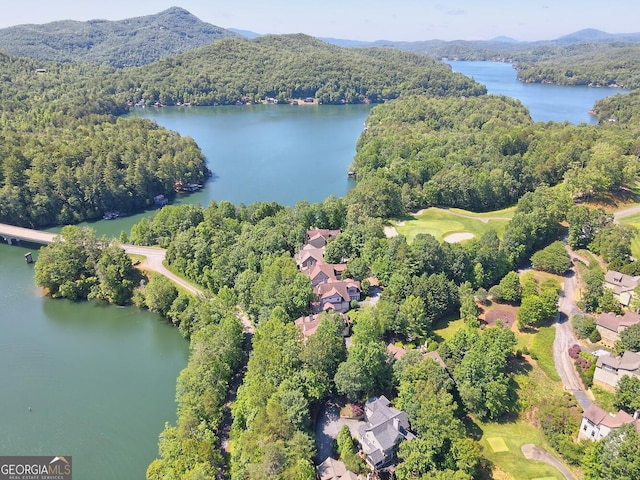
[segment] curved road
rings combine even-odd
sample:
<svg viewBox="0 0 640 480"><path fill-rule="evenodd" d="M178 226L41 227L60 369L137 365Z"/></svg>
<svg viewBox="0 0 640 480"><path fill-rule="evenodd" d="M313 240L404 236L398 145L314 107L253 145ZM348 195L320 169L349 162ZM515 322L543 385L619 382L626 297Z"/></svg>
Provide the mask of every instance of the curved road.
<svg viewBox="0 0 640 480"><path fill-rule="evenodd" d="M542 448L533 444L524 444L521 448L522 452L527 459L532 460L538 460L553 466L561 472L567 480L574 480L574 478L570 471L559 461L545 450Z"/></svg>
<svg viewBox="0 0 640 480"><path fill-rule="evenodd" d="M572 359L568 356L568 349L578 341L571 327L569 322L572 315L582 313L577 307L574 300L575 296L576 275L572 267L565 275L563 284L559 300L559 311L555 325L556 329L556 333L553 345L553 351L555 367L563 383L565 390L572 392L583 409L588 408L592 403L585 391L582 383L575 370ZM576 258L575 254L567 245L566 248L571 258Z"/></svg>

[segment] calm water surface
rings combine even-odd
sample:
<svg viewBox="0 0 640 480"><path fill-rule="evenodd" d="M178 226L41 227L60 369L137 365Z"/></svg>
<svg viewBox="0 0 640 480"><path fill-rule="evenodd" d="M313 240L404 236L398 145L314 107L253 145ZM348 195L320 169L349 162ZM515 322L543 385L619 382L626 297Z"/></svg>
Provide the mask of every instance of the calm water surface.
<svg viewBox="0 0 640 480"><path fill-rule="evenodd" d="M257 201L273 201L292 206L299 201L319 202L332 194L343 197L350 186L346 171L355 154L355 144L371 108L367 105L321 106L255 105L186 108L136 109L131 114L152 119L163 126L195 139L202 150L215 177L206 190L190 197L188 202L199 202L206 206L212 199L248 204Z"/></svg>
<svg viewBox="0 0 640 480"><path fill-rule="evenodd" d="M0 455L73 455L74 478L81 480L144 479L147 465L157 456L157 440L165 422L175 423L176 415L175 392L176 378L187 362L188 344L175 329L153 314L130 307L120 308L101 305L95 302L74 303L45 298L34 285L33 266L25 263L23 254L34 249L0 244L0 379L2 386L0 401Z"/></svg>
<svg viewBox="0 0 640 480"><path fill-rule="evenodd" d="M597 118L587 113L598 100L619 93L626 93L626 90L614 88L593 88L585 86L561 86L548 84L530 83L524 83L517 80L517 72L510 63L496 62L464 61L447 61L454 71L462 73L487 86L488 93L508 96L519 100L530 109L532 120L545 122L550 121L562 122L567 121L574 124L585 123L597 124Z"/></svg>

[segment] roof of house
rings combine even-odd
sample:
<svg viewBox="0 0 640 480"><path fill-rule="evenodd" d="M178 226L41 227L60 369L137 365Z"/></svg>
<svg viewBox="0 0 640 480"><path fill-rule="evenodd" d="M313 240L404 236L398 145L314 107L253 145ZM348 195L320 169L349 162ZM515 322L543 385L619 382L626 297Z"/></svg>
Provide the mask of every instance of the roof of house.
<svg viewBox="0 0 640 480"><path fill-rule="evenodd" d="M640 354L630 351L625 351L622 356L614 357L610 355L603 355L598 357L596 366L600 368L605 365L618 370L635 371L640 369Z"/></svg>
<svg viewBox="0 0 640 480"><path fill-rule="evenodd" d="M312 266L309 272L309 275L312 281L322 274L327 277L328 281L336 281L336 274L335 270L334 265L330 264L321 263L317 263Z"/></svg>
<svg viewBox="0 0 640 480"><path fill-rule="evenodd" d="M361 289L360 282L350 279L342 281L332 281L318 284L315 288L317 295L322 299L329 298L334 295L339 295L343 301L350 301L350 296L348 290L350 288L356 288L359 292Z"/></svg>
<svg viewBox="0 0 640 480"><path fill-rule="evenodd" d="M437 351L433 351L425 354L425 358L426 357L430 358L440 364L441 367L446 369L447 368L445 363Z"/></svg>
<svg viewBox="0 0 640 480"><path fill-rule="evenodd" d="M640 285L640 276L635 276L635 277L611 270L609 270L605 275L605 283L606 283L613 287L614 292L617 294L634 289Z"/></svg>
<svg viewBox="0 0 640 480"><path fill-rule="evenodd" d="M627 311L622 316L611 313L601 313L596 320L597 325L615 332L619 332L621 327L626 327L640 323L640 316L639 314Z"/></svg>
<svg viewBox="0 0 640 480"><path fill-rule="evenodd" d="M376 466L385 461L385 453L392 449L403 438L410 439L415 437L409 430L409 424L407 414L390 406L390 402L384 395L379 397L368 400L365 405L366 422L359 427L358 431L364 452Z"/></svg>
<svg viewBox="0 0 640 480"><path fill-rule="evenodd" d="M335 238L341 233L340 230L323 229L315 228L307 231L306 235L307 241L316 239L321 238L326 242L329 238Z"/></svg>
<svg viewBox="0 0 640 480"><path fill-rule="evenodd" d="M627 413L621 410L616 414L609 413L595 404L591 404L583 413L583 417L598 426L602 425L611 428L616 428L629 423L635 423L636 429L640 429L640 422Z"/></svg>
<svg viewBox="0 0 640 480"><path fill-rule="evenodd" d="M314 334L320 324L323 317L317 313L313 315L300 317L295 320L295 324L300 328L304 336L308 337ZM345 314L341 314L343 320L345 324L345 328L348 328L349 322L349 317ZM332 307L330 303L329 305Z"/></svg>
<svg viewBox="0 0 640 480"><path fill-rule="evenodd" d="M322 262L324 257L324 247L318 248L311 245L306 245L295 255L295 259L298 265L300 265L305 262L310 258L314 259L318 262Z"/></svg>
<svg viewBox="0 0 640 480"><path fill-rule="evenodd" d="M316 467L318 474L320 480L358 480L359 477L347 469L344 463L338 460L329 457Z"/></svg>

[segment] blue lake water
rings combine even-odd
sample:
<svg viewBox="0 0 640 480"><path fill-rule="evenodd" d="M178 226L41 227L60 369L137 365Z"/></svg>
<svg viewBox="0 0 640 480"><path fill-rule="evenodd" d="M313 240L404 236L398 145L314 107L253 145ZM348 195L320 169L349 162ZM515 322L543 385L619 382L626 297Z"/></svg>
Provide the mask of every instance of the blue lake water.
<svg viewBox="0 0 640 480"><path fill-rule="evenodd" d="M584 123L597 124L597 119L588 112L598 100L619 93L624 93L628 91L617 88L595 88L584 86L561 86L549 84L531 83L524 83L517 80L517 72L510 63L498 62L464 61L447 61L454 71L462 73L487 86L488 93L508 96L519 100L530 109L532 120L544 122L550 121L561 122L567 121L574 124Z"/></svg>

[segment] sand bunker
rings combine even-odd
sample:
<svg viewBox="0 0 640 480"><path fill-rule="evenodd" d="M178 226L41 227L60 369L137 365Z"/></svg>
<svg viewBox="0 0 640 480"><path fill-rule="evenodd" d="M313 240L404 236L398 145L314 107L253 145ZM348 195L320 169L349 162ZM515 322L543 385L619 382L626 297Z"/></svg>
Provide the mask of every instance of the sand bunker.
<svg viewBox="0 0 640 480"><path fill-rule="evenodd" d="M393 226L385 226L384 229L384 231L386 238L392 238L398 236L398 232L396 230Z"/></svg>
<svg viewBox="0 0 640 480"><path fill-rule="evenodd" d="M448 235L444 238L445 241L449 243L455 243L467 240L474 238L474 234L469 232L461 232L459 233L455 233Z"/></svg>

